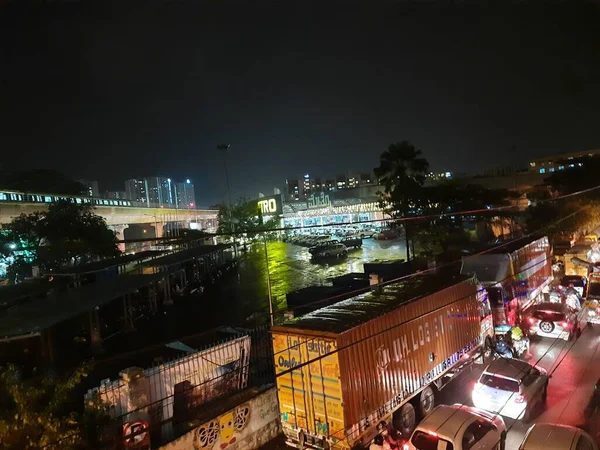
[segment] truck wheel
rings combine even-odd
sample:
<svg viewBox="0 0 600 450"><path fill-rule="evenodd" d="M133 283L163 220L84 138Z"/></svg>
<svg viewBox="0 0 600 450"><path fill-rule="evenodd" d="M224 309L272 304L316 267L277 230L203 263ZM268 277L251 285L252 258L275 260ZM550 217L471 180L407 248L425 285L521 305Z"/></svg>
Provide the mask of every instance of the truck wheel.
<svg viewBox="0 0 600 450"><path fill-rule="evenodd" d="M415 410L413 406L410 402L407 402L395 413L393 418L394 426L397 430L401 432L404 437L409 438L414 430L416 426L416 414Z"/></svg>
<svg viewBox="0 0 600 450"><path fill-rule="evenodd" d="M422 418L427 417L431 413L435 406L435 392L431 386L426 386L422 391L420 395L419 403L420 409L420 413Z"/></svg>

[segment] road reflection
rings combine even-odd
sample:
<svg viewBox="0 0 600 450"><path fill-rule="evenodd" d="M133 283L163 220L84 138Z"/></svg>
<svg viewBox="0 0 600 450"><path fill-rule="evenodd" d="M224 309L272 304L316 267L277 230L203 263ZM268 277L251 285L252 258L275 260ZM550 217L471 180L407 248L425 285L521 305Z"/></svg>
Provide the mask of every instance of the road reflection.
<svg viewBox="0 0 600 450"><path fill-rule="evenodd" d="M271 285L271 292L275 309L286 309L285 297L286 293L314 285L327 284L327 279L352 272L363 272L363 263L377 260L406 259L404 240L377 241L372 239L364 239L362 249L350 250L347 258L316 262L311 261L311 256L307 248L283 242L267 242L268 268ZM239 268L237 277L221 288L220 296L236 304L239 309L238 317L245 314L245 318L258 311L268 311L267 266L264 243L258 243L248 248L245 259Z"/></svg>

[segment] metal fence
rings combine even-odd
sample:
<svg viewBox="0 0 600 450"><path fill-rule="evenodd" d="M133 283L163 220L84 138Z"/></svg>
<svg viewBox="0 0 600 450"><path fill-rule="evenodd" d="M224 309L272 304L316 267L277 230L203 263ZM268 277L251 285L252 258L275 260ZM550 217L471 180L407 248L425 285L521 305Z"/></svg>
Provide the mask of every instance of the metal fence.
<svg viewBox="0 0 600 450"><path fill-rule="evenodd" d="M200 418L217 416L225 398L237 395L246 388L268 386L275 382L273 352L269 326L263 325L252 329L222 328L218 331L228 336L195 352L188 352L178 357L146 369L132 368L121 372L121 379L102 383L100 387L90 390L86 396L87 403L99 404L107 412L110 420L97 428L97 448L121 449L126 447L126 441L130 442L150 439L153 447L168 442L189 430L189 422ZM132 423L143 424L136 429L131 430ZM192 341L186 340L186 345L195 345Z"/></svg>

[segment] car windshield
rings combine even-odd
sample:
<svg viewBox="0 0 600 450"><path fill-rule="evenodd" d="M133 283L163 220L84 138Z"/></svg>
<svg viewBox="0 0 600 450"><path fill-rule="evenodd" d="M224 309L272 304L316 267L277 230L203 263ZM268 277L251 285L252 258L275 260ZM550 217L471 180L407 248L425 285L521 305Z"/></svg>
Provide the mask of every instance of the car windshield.
<svg viewBox="0 0 600 450"><path fill-rule="evenodd" d="M564 286L568 286L572 284L573 286L578 287L583 287L583 279L579 278L575 278L563 277L561 280L561 285Z"/></svg>
<svg viewBox="0 0 600 450"><path fill-rule="evenodd" d="M513 392L519 392L519 384L517 381L504 378L500 377L491 374L483 373L480 379L480 383L486 386L496 389L504 391Z"/></svg>
<svg viewBox="0 0 600 450"><path fill-rule="evenodd" d="M431 434L418 430L414 434L411 440L414 447L418 450L437 450L440 448L444 448L447 450L453 450L453 445L449 441L442 439L435 435Z"/></svg>

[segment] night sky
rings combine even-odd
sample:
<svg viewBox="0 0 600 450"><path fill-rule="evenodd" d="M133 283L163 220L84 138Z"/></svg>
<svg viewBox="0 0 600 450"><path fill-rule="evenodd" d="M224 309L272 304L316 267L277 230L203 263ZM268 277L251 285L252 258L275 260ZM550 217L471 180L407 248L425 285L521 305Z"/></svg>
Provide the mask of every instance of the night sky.
<svg viewBox="0 0 600 450"><path fill-rule="evenodd" d="M285 178L307 173L329 177L352 169L372 169L389 142L407 139L422 149L435 170L473 172L496 166L522 165L531 157L600 147L600 11L597 6L574 6L575 2L498 2L502 7L481 6L482 1L470 3L383 1L291 1L144 0L61 1L35 7L29 1L0 1L0 163L2 169L35 167L57 169L76 177L100 180L101 189L123 189L119 182L127 177L156 174L195 180L198 204L210 205L224 198L223 163L215 150L216 144L231 143L230 170L233 195L255 196L283 185Z"/></svg>

